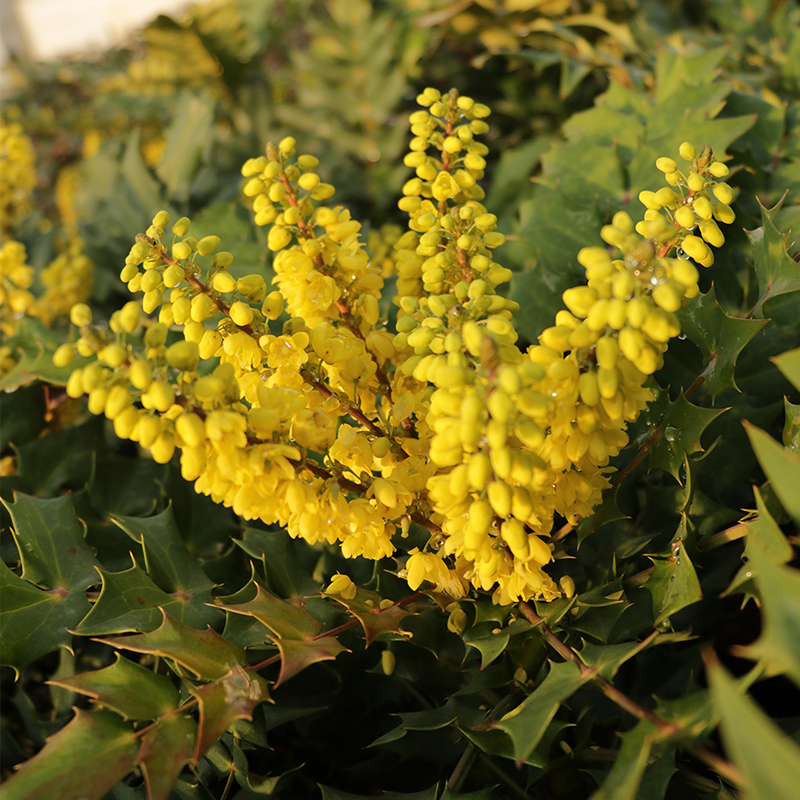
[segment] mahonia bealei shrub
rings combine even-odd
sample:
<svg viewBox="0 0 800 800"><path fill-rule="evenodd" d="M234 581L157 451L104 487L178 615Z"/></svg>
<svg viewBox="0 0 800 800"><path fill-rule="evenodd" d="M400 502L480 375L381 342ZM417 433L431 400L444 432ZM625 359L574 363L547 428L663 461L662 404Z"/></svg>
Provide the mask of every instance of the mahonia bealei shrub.
<svg viewBox="0 0 800 800"><path fill-rule="evenodd" d="M200 491L243 517L286 526L291 536L339 545L345 556L375 559L393 555L413 521L431 533L424 550L412 549L400 572L415 590L426 581L457 599L473 588L492 592L496 603L561 595L545 568L553 554L547 541L556 513L571 521L590 514L609 485L609 461L627 443L626 429L653 396L647 380L660 366L668 341L681 331L674 313L698 293L698 271L691 259L708 266L723 238L715 221L731 222L731 188L716 181L728 172L707 147L698 156L687 142L680 151L689 168L681 171L670 158L658 159L669 186L641 195L648 212L637 226L622 212L601 233L610 248L588 247L578 253L589 283L564 292L566 308L526 353L519 348L512 317L519 306L497 292L512 274L493 258L505 237L496 230L496 217L482 205L486 146L475 138L487 132L489 108L463 96L426 89L410 119L413 137L405 163L417 173L405 185L399 207L409 215L408 230L395 240L398 318L396 333L388 331L379 309L386 255L371 262L360 239L361 226L345 208L328 204L335 188L321 181L315 156L297 155L291 136L242 167L257 226L269 226L268 247L274 253L275 291L258 274L235 279L228 270L234 258L216 236L192 237L189 218L178 219L167 236L169 216L162 210L132 247L121 275L131 292L144 294L112 315L108 329L93 325L90 307L79 303L71 311L81 337L56 351L54 362L66 366L77 353L96 360L72 373L66 389L72 398L87 394L90 411L112 418L116 434L149 449L156 462L167 462L179 448L182 474ZM284 311L289 317L278 334L273 330ZM143 324L144 350L135 345ZM183 335L168 345L170 329Z"/></svg>

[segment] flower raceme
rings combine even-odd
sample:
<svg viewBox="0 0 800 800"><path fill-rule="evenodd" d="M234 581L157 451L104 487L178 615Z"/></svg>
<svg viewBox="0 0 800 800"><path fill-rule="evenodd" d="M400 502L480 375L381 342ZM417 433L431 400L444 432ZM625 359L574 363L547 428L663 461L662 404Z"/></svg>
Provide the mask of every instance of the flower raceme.
<svg viewBox="0 0 800 800"><path fill-rule="evenodd" d="M586 247L578 255L588 282L563 293L566 307L526 353L519 348L512 317L518 306L497 291L512 275L493 255L504 240L495 217L482 204L486 146L476 139L488 130L489 109L467 97L426 89L410 119L413 138L404 163L416 172L404 185L399 207L410 216L406 233L387 232L395 248L371 262L361 240L361 227L344 208L330 204L335 188L321 181L315 156L295 154L296 142L290 137L243 165L244 191L274 255L274 291L257 274L235 279L228 270L234 258L215 237L193 238L186 217L173 224L162 210L133 246L120 276L132 292L144 295L112 315L108 331L93 325L89 307L79 303L71 312L81 337L56 351L55 363L68 364L76 352L96 360L72 373L66 391L75 398L87 393L90 411L112 418L118 436L136 441L164 463L179 449L182 473L198 490L242 516L285 525L291 536L339 545L345 556L391 557L414 523L431 533L425 548L411 550L400 572L415 590L427 581L457 599L473 588L492 592L496 603L562 595L545 569L553 554L547 542L556 513L570 520L590 514L608 485L609 461L627 442L625 429L653 396L646 382L659 367L669 340L680 332L675 312L699 292L697 263L708 266L723 238L716 222L731 222L732 189L720 181L728 172L707 147L698 155L689 143L680 147L686 170L665 156L657 162L669 186L640 195L646 211L641 223L620 212L600 233L610 248ZM378 309L384 278L393 268L397 276L398 325L392 333ZM353 592L343 575L334 590Z"/></svg>

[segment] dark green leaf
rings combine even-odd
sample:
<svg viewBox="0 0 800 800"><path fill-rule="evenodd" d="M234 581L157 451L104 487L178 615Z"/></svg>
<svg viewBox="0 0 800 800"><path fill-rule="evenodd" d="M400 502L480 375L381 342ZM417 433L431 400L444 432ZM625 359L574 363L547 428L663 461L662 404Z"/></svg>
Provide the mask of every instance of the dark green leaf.
<svg viewBox="0 0 800 800"><path fill-rule="evenodd" d="M220 613L209 605L212 600L209 590L193 595L170 595L160 589L138 565L134 564L130 569L119 572L99 571L102 582L101 592L91 611L76 629L76 634L94 636L131 631L150 631L158 627L162 621L161 609L165 610L175 618L193 627L202 627L220 620Z"/></svg>
<svg viewBox="0 0 800 800"><path fill-rule="evenodd" d="M765 474L782 504L798 526L800 526L800 493L797 488L800 484L800 457L777 442L762 430L745 422L745 428L752 447Z"/></svg>
<svg viewBox="0 0 800 800"><path fill-rule="evenodd" d="M800 391L800 348L792 350L785 352L777 356L772 359L778 368L789 381Z"/></svg>
<svg viewBox="0 0 800 800"><path fill-rule="evenodd" d="M173 787L184 766L192 761L194 755L197 724L188 714L174 714L159 720L142 738L137 764L142 770L148 792L148 800L168 800L172 795Z"/></svg>
<svg viewBox="0 0 800 800"><path fill-rule="evenodd" d="M701 440L702 434L711 423L728 409L708 409L696 406L689 402L682 392L674 402L667 399L666 407L660 414L659 433L649 455L649 469L660 468L670 473L681 484L681 468L687 456L703 451Z"/></svg>
<svg viewBox="0 0 800 800"><path fill-rule="evenodd" d="M210 589L214 585L205 574L197 561L189 552L180 536L171 505L161 513L152 517L135 517L111 516L112 520L135 540L141 544L144 552L146 568L153 582L167 593L197 594Z"/></svg>
<svg viewBox="0 0 800 800"><path fill-rule="evenodd" d="M756 305L762 308L768 300L779 295L793 292L800 289L800 267L787 252L785 236L774 226L773 217L780 208L780 203L772 209L765 208L759 201L762 220L762 227L748 233L754 257L754 264L760 295Z"/></svg>
<svg viewBox="0 0 800 800"><path fill-rule="evenodd" d="M767 324L766 320L741 319L729 316L717 302L714 286L708 292L692 300L688 307L677 314L683 333L699 348L706 363L703 377L713 397L726 388L738 389L735 380L734 371L740 353L752 338Z"/></svg>
<svg viewBox="0 0 800 800"><path fill-rule="evenodd" d="M722 739L733 763L741 770L746 781L747 797L753 800L795 800L800 782L800 748L787 737L758 707L748 696L742 695L739 687L722 666L715 662L708 669L711 696L715 707L721 718L720 724Z"/></svg>
<svg viewBox="0 0 800 800"><path fill-rule="evenodd" d="M77 709L75 718L47 742L43 750L20 767L18 771L3 786L5 800L51 800L56 797L62 800L99 800L123 777L134 768L139 747L136 735L131 726L114 713L103 711L88 712Z"/></svg>
<svg viewBox="0 0 800 800"><path fill-rule="evenodd" d="M179 701L179 693L167 676L159 675L123 657L118 652L116 663L100 670L81 673L70 678L51 680L50 683L90 697L98 704L115 712L130 720L146 720L155 719L175 708Z"/></svg>
<svg viewBox="0 0 800 800"><path fill-rule="evenodd" d="M800 454L800 404L793 404L784 398L785 420L783 432L783 443L785 447L796 454Z"/></svg>
<svg viewBox="0 0 800 800"><path fill-rule="evenodd" d="M99 640L113 647L140 653L146 653L168 658L202 678L207 679L215 679L227 674L232 667L245 664L245 656L243 651L233 645L211 629L201 631L183 624L162 611L163 621L160 627L154 631L139 635L105 638Z"/></svg>
<svg viewBox="0 0 800 800"><path fill-rule="evenodd" d="M252 528L246 528L242 539L235 542L243 551L262 562L269 589L282 598L301 597L319 592L319 586L303 567L299 560L297 551L299 543L290 537L282 530L264 531Z"/></svg>
<svg viewBox="0 0 800 800"><path fill-rule="evenodd" d="M72 636L69 631L85 616L90 607L84 592L44 591L21 579L6 566L4 562L0 562L0 587L3 599L0 615L2 633L0 651L2 663L11 667L18 673L30 663L60 647L71 648Z"/></svg>
<svg viewBox="0 0 800 800"><path fill-rule="evenodd" d="M653 571L645 584L652 596L656 615L655 625L687 606L702 599L702 594L696 573L687 551L680 540L673 545L670 556L658 558L652 558L654 565Z"/></svg>
<svg viewBox="0 0 800 800"><path fill-rule="evenodd" d="M84 537L85 528L75 514L72 499L69 495L53 499L41 499L15 492L13 505L4 503L12 518L15 538L22 562L24 579L48 589L68 589L73 591L86 588L97 583L99 563L92 552Z"/></svg>
<svg viewBox="0 0 800 800"><path fill-rule="evenodd" d="M597 645L587 641L579 652L581 660L585 665L597 670L605 678L609 680L613 679L619 669L624 663L650 645L654 637L652 635L643 641L639 642L629 642L611 645Z"/></svg>
<svg viewBox="0 0 800 800"><path fill-rule="evenodd" d="M575 693L589 679L581 673L579 665L572 661L550 664L550 671L545 679L522 704L504 716L495 726L505 731L512 739L515 757L518 762L524 761L536 747L561 704Z"/></svg>
<svg viewBox="0 0 800 800"><path fill-rule="evenodd" d="M438 784L420 792L405 793L389 791L385 792L378 796L380 800L436 800L438 791ZM353 794L329 787L322 784L318 784L322 794L322 800L367 800L368 796Z"/></svg>
<svg viewBox="0 0 800 800"><path fill-rule="evenodd" d="M664 800L672 777L677 770L675 764L675 749L669 749L666 753L655 761L651 761L645 768L635 800Z"/></svg>
<svg viewBox="0 0 800 800"><path fill-rule="evenodd" d="M591 796L591 800L635 800L656 734L655 726L649 720L642 720L632 729L621 735L622 745L615 762L599 790Z"/></svg>

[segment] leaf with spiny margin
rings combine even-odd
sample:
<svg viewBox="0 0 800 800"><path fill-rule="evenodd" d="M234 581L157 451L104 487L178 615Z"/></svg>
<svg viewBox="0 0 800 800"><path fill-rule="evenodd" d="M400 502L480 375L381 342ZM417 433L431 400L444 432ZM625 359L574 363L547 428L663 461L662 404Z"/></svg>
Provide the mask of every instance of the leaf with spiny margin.
<svg viewBox="0 0 800 800"><path fill-rule="evenodd" d="M628 642L611 645L606 644L598 645L585 641L583 647L578 654L585 665L598 671L600 675L609 680L613 679L620 667L627 661L649 646L656 637L655 632L641 642Z"/></svg>
<svg viewBox="0 0 800 800"><path fill-rule="evenodd" d="M87 712L76 708L76 715L65 727L48 740L44 748L35 756L24 763L3 785L3 800L100 800L114 785L134 768L139 747L137 737L131 725L112 712L102 711Z"/></svg>
<svg viewBox="0 0 800 800"><path fill-rule="evenodd" d="M4 562L0 561L0 590L3 599L0 608L0 663L11 667L17 675L31 662L61 647L71 649L72 637L69 631L86 615L90 608L84 592L69 592L65 590L49 592L40 589L17 576Z"/></svg>
<svg viewBox="0 0 800 800"><path fill-rule="evenodd" d="M800 347L783 353L771 359L786 378L792 383L794 387L800 390Z"/></svg>
<svg viewBox="0 0 800 800"><path fill-rule="evenodd" d="M671 780L677 769L675 763L675 749L669 749L666 753L655 761L650 761L645 768L635 800L664 800Z"/></svg>
<svg viewBox="0 0 800 800"><path fill-rule="evenodd" d="M38 380L57 386L64 386L73 370L87 365L92 362L92 357L78 357L67 366L57 367L52 362L53 353L64 342L57 334L37 318L26 316L18 321L16 333L10 337L4 337L4 344L10 347L16 361L13 367L0 378L0 391L9 392Z"/></svg>
<svg viewBox="0 0 800 800"><path fill-rule="evenodd" d="M551 662L550 671L544 680L523 703L504 716L494 727L504 730L512 739L515 759L519 762L524 762L537 746L560 705L570 697L588 681L589 677L582 674L579 665L573 661L558 663Z"/></svg>
<svg viewBox="0 0 800 800"><path fill-rule="evenodd" d="M763 312L763 307L767 301L776 296L800 290L800 266L791 257L787 251L785 234L781 233L773 223L773 218L780 209L781 201L771 209L764 208L759 199L762 221L762 227L747 233L753 251L755 271L760 295L756 305Z"/></svg>
<svg viewBox="0 0 800 800"><path fill-rule="evenodd" d="M194 595L210 589L214 584L205 574L197 561L190 553L182 539L176 523L171 504L161 513L151 517L130 517L118 515L111 515L111 519L133 539L142 545L147 572L155 584L168 593L184 593Z"/></svg>
<svg viewBox="0 0 800 800"><path fill-rule="evenodd" d="M148 800L169 800L175 783L184 766L193 760L197 730L197 724L189 714L173 714L157 721L143 736L137 762L142 771L147 789Z"/></svg>
<svg viewBox="0 0 800 800"><path fill-rule="evenodd" d="M462 638L465 644L479 651L481 658L481 671L502 654L510 642L510 636L504 631L493 633L498 630L498 624L489 622L474 625L462 634Z"/></svg>
<svg viewBox="0 0 800 800"><path fill-rule="evenodd" d="M744 421L745 428L752 448L755 453L759 463L784 508L794 520L796 525L800 526L800 461L800 457L777 442L764 431Z"/></svg>
<svg viewBox="0 0 800 800"><path fill-rule="evenodd" d="M696 54L679 53L667 47L659 48L655 71L656 91L656 102L660 103L677 94L682 94L687 82L693 85L708 84L716 78L719 66L729 49L728 45L713 49L705 50Z"/></svg>
<svg viewBox="0 0 800 800"><path fill-rule="evenodd" d="M281 657L281 667L276 687L312 664L328 660L334 660L340 652L349 651L333 636L321 635L322 623L311 615L303 606L279 599L265 591L260 585L256 584L257 596L251 601L235 605L219 605L218 607L230 612L252 616L272 632L270 639L278 646Z"/></svg>
<svg viewBox="0 0 800 800"><path fill-rule="evenodd" d="M404 737L409 730L418 731L430 731L443 729L454 723L459 718L455 699L451 698L442 707L416 712L400 713L392 716L399 716L401 721L398 726L380 737L368 746L373 747L378 746L392 742Z"/></svg>
<svg viewBox="0 0 800 800"><path fill-rule="evenodd" d="M650 754L657 732L653 723L648 720L642 720L633 728L621 734L622 744L614 764L599 789L591 796L590 800L635 800Z"/></svg>
<svg viewBox="0 0 800 800"><path fill-rule="evenodd" d="M117 653L115 663L102 669L78 674L73 677L47 681L49 683L88 696L97 704L116 712L128 720L153 720L177 707L180 699L179 693L168 677L160 675L133 662Z"/></svg>
<svg viewBox="0 0 800 800"><path fill-rule="evenodd" d="M789 450L800 455L800 404L793 404L784 398L785 420L782 437L784 446Z"/></svg>
<svg viewBox="0 0 800 800"><path fill-rule="evenodd" d="M165 609L173 617L193 627L204 627L220 620L219 612L211 604L210 589L188 598L184 596L174 597L158 587L136 563L129 569L117 573L98 569L102 582L100 595L90 612L75 630L78 635L95 636L134 631L152 631L162 623L161 609Z"/></svg>
<svg viewBox="0 0 800 800"><path fill-rule="evenodd" d="M458 729L466 739L487 755L496 756L511 760L515 759L512 740L506 732L499 729L471 728L461 725L457 725ZM548 726L537 746L521 763L542 769L548 769L550 765L550 751L555 738L567 727L571 724L564 720L554 719Z"/></svg>
<svg viewBox="0 0 800 800"><path fill-rule="evenodd" d="M12 517L14 537L20 552L24 579L47 589L65 588L73 591L86 588L99 582L96 569L99 564L84 536L85 527L76 516L72 500L69 495L53 499L42 499L15 492L13 505L3 502Z"/></svg>
<svg viewBox="0 0 800 800"><path fill-rule="evenodd" d="M693 299L687 308L677 313L682 332L699 348L707 366L703 373L704 380L714 398L721 391L727 388L739 389L735 382L734 371L740 353L755 335L767 324L767 320L744 319L732 317L725 312L716 300L715 290L713 286L708 292Z"/></svg>
<svg viewBox="0 0 800 800"><path fill-rule="evenodd" d="M649 453L649 469L660 468L671 474L681 484L680 470L687 456L704 451L701 442L702 433L714 420L729 409L708 409L693 405L682 392L675 401L668 400L665 393L666 406L660 414L661 421L657 438Z"/></svg>
<svg viewBox="0 0 800 800"><path fill-rule="evenodd" d="M696 572L686 549L679 540L673 547L671 554L665 557L649 556L654 563L653 571L644 586L652 594L654 610L657 616L654 625L658 625L662 621L680 610L702 599L702 593Z"/></svg>
<svg viewBox="0 0 800 800"><path fill-rule="evenodd" d="M400 625L405 618L419 612L413 611L394 603L386 608L379 607L383 598L376 592L359 587L355 598L348 599L338 595L322 594L344 606L361 624L365 634L365 646L368 647L372 641L381 638L385 640L400 640L409 638L409 633L401 629Z"/></svg>
<svg viewBox="0 0 800 800"><path fill-rule="evenodd" d="M733 763L742 773L746 782L744 789L749 800L796 800L798 787L800 783L800 748L764 714L750 697L743 695L737 683L715 659L708 666L711 699L719 715L722 741Z"/></svg>
<svg viewBox="0 0 800 800"><path fill-rule="evenodd" d="M438 783L428 789L418 792L407 793L390 791L385 792L379 796L379 800L437 800L438 794ZM369 800L369 796L360 795L354 794L330 787L319 783L318 786L321 791L322 796L321 800ZM454 797L459 798L460 794Z"/></svg>
<svg viewBox="0 0 800 800"><path fill-rule="evenodd" d="M759 638L750 646L737 649L737 653L759 661L766 666L768 675L786 674L800 687L800 587L800 571L777 564L763 551L759 543L752 541L748 549L748 555L753 568L755 582L761 598L762 618L762 629Z"/></svg>
<svg viewBox="0 0 800 800"><path fill-rule="evenodd" d="M233 771L236 781L243 789L259 795L273 795L279 782L287 776L302 769L304 765L300 764L276 775L272 774L264 776L256 774L251 767L246 753L235 736L229 745L233 758ZM233 726L232 732L234 732L240 722Z"/></svg>
<svg viewBox="0 0 800 800"><path fill-rule="evenodd" d="M162 609L163 621L158 629L139 635L103 638L97 640L114 647L140 653L146 653L168 658L203 679L213 680L227 674L233 666L247 663L244 651L230 643L212 629L198 630L182 623L172 617Z"/></svg>
<svg viewBox="0 0 800 800"><path fill-rule="evenodd" d="M248 672L237 666L217 680L190 689L191 694L198 700L200 710L198 730L194 756L195 762L225 731L236 719L252 719L253 710L258 704L270 700L267 682L255 672Z"/></svg>
<svg viewBox="0 0 800 800"><path fill-rule="evenodd" d="M266 531L246 527L242 539L234 539L234 543L249 555L262 563L268 587L272 592L281 597L301 597L317 593L320 585L311 578L307 570L303 568L297 554L298 541L286 536L284 531Z"/></svg>

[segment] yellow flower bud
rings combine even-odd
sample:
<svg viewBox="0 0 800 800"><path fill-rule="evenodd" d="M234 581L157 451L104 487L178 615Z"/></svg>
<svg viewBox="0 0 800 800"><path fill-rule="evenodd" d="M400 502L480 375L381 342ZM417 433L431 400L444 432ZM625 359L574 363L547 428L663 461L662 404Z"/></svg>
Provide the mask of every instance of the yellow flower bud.
<svg viewBox="0 0 800 800"><path fill-rule="evenodd" d="M157 437L150 447L151 457L158 463L164 464L170 462L175 450L175 442L173 433L170 431L162 431Z"/></svg>
<svg viewBox="0 0 800 800"><path fill-rule="evenodd" d="M208 235L197 242L197 250L200 255L208 255L212 253L220 243L220 237L213 235Z"/></svg>
<svg viewBox="0 0 800 800"><path fill-rule="evenodd" d="M192 341L178 341L169 347L166 352L166 358L169 365L176 369L193 371L197 366L200 358L198 345Z"/></svg>
<svg viewBox="0 0 800 800"><path fill-rule="evenodd" d="M68 365L76 356L76 349L71 345L66 343L59 346L53 355L53 364L57 367L63 367Z"/></svg>
<svg viewBox="0 0 800 800"><path fill-rule="evenodd" d="M172 255L174 259L181 260L189 258L192 253L192 249L188 243L184 241L173 243L172 250Z"/></svg>
<svg viewBox="0 0 800 800"><path fill-rule="evenodd" d="M191 299L190 310L191 319L196 322L203 322L207 317L211 316L216 312L216 308L210 296L205 294L199 294Z"/></svg>
<svg viewBox="0 0 800 800"><path fill-rule="evenodd" d="M80 327L82 327L90 325L92 321L92 312L88 305L83 303L79 303L72 306L70 313L70 319L73 325Z"/></svg>
<svg viewBox="0 0 800 800"><path fill-rule="evenodd" d="M396 663L396 658L393 652L389 650L383 650L381 656L381 666L383 673L387 676L391 676L394 671Z"/></svg>
<svg viewBox="0 0 800 800"><path fill-rule="evenodd" d="M118 344L109 344L98 353L98 359L102 362L113 368L119 367L127 359L127 350Z"/></svg>
<svg viewBox="0 0 800 800"><path fill-rule="evenodd" d="M358 590L357 587L349 576L337 572L332 578L331 582L324 593L331 595L339 595L344 599L354 599L357 595Z"/></svg>
<svg viewBox="0 0 800 800"><path fill-rule="evenodd" d="M244 327L250 325L254 316L254 312L252 308L249 304L239 301L237 301L230 306L230 318L237 326Z"/></svg>
<svg viewBox="0 0 800 800"><path fill-rule="evenodd" d="M692 161L696 155L696 151L693 145L690 142L686 141L681 144L679 149L679 153L682 158L687 161Z"/></svg>
<svg viewBox="0 0 800 800"><path fill-rule="evenodd" d="M725 177L729 174L729 169L727 165L723 163L718 161L713 161L709 166L709 171L712 176L716 178Z"/></svg>
<svg viewBox="0 0 800 800"><path fill-rule="evenodd" d="M129 369L129 379L132 385L139 390L146 391L149 387L152 380L152 369L148 361L138 360L133 361Z"/></svg>
<svg viewBox="0 0 800 800"><path fill-rule="evenodd" d="M176 236L183 237L188 233L190 228L191 222L187 217L181 217L173 226L172 231Z"/></svg>
<svg viewBox="0 0 800 800"><path fill-rule="evenodd" d="M199 447L206 440L205 427L203 421L196 413L186 411L175 419L175 425L176 430L182 441L189 447Z"/></svg>
<svg viewBox="0 0 800 800"><path fill-rule="evenodd" d="M289 230L285 228L275 226L269 230L267 246L273 253L282 249L291 242L292 236Z"/></svg>
<svg viewBox="0 0 800 800"><path fill-rule="evenodd" d="M132 402L132 397L128 389L124 386L120 385L115 385L108 393L104 408L105 416L112 420L116 419Z"/></svg>

